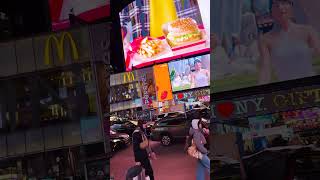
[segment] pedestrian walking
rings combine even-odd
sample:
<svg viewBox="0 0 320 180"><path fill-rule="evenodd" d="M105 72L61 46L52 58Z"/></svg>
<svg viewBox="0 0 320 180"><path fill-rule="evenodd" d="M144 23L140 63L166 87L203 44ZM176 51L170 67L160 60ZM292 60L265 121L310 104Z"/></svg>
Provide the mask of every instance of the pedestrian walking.
<svg viewBox="0 0 320 180"><path fill-rule="evenodd" d="M208 151L204 146L207 142L204 135L203 134L202 125L200 116L199 115L197 119L193 119L191 124L192 126L190 129L189 134L191 138L191 144L188 149L188 154L193 157L197 159L198 159L198 164L197 169L196 180L203 180L205 179L205 175L206 171L209 175L210 171L210 160L208 156Z"/></svg>
<svg viewBox="0 0 320 180"><path fill-rule="evenodd" d="M151 148L150 145L149 141L146 136L144 132L143 124L144 123L140 120L139 119L138 126L135 131L134 131L132 136L133 142L133 148L136 165L141 165L145 170L145 175L147 178L148 176L150 180L154 180L154 175L153 170L149 157L153 159L156 159L156 155Z"/></svg>

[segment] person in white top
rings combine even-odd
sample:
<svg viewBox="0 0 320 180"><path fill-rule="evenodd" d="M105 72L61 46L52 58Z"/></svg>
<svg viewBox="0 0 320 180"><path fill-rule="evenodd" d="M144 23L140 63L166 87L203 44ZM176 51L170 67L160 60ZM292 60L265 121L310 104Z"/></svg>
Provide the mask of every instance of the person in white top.
<svg viewBox="0 0 320 180"><path fill-rule="evenodd" d="M274 71L278 81L282 81L296 79L315 75L315 71L312 64L313 56L314 55L320 56L320 43L318 33L310 26L297 24L292 21L293 15L293 0L272 0L272 16L275 22L272 30L261 37L259 51L260 49L261 61L261 66L259 76L259 84L271 83L271 72Z"/></svg>
<svg viewBox="0 0 320 180"><path fill-rule="evenodd" d="M195 73L194 71L191 75L191 88L195 88L200 87L209 86L210 80L210 74L209 70L205 69L202 68L202 62L198 59L196 59L194 63L195 63Z"/></svg>

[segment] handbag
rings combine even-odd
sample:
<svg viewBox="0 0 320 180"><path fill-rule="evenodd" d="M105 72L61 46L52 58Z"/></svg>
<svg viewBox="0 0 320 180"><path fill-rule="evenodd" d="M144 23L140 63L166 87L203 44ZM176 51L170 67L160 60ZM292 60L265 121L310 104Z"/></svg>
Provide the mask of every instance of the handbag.
<svg viewBox="0 0 320 180"><path fill-rule="evenodd" d="M193 157L197 159L201 159L201 153L198 151L193 139L192 138L191 146L189 146L187 151L189 156Z"/></svg>

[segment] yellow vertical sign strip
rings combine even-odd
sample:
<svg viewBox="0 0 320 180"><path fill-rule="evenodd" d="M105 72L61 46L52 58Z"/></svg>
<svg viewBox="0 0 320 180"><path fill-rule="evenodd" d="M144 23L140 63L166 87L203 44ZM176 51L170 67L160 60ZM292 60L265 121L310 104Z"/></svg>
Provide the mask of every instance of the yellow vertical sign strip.
<svg viewBox="0 0 320 180"><path fill-rule="evenodd" d="M175 5L174 0L150 0L150 36L153 37L158 37L163 36L162 26L164 24L177 19L177 14Z"/></svg>
<svg viewBox="0 0 320 180"><path fill-rule="evenodd" d="M171 85L169 73L168 66L167 64L160 64L162 65L158 65L154 66L154 72L156 85L157 93L157 97L158 101L163 102L168 100L172 100L173 98L172 90Z"/></svg>

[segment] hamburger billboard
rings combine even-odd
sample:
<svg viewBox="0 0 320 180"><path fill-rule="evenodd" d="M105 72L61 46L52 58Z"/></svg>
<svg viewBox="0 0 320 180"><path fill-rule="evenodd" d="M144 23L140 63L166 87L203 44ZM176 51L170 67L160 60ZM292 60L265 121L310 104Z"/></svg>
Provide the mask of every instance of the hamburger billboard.
<svg viewBox="0 0 320 180"><path fill-rule="evenodd" d="M158 62L161 63L176 59L187 57L210 52L209 32L208 25L211 19L203 18L201 12L205 12L202 9L209 6L210 1L178 0L148 0L141 2L141 0L135 0L121 11L120 15L125 62L127 71L129 71L133 68L140 68L151 65Z"/></svg>

